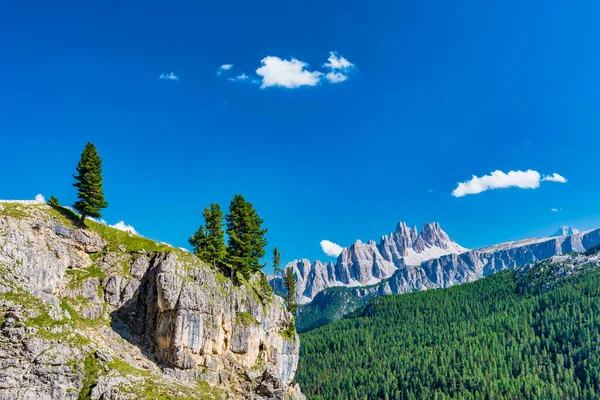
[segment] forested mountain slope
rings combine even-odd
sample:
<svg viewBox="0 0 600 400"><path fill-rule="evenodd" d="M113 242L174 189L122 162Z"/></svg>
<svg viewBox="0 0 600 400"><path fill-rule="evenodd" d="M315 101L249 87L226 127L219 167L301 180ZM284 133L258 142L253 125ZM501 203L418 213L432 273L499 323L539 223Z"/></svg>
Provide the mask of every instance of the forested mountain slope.
<svg viewBox="0 0 600 400"><path fill-rule="evenodd" d="M600 255L559 256L511 271L503 271L475 282L448 288L401 295L379 297L364 308L343 319L302 334L300 364L297 378L310 399L440 399L451 398L474 399L516 398L541 399L591 399L600 396L600 313Z"/></svg>

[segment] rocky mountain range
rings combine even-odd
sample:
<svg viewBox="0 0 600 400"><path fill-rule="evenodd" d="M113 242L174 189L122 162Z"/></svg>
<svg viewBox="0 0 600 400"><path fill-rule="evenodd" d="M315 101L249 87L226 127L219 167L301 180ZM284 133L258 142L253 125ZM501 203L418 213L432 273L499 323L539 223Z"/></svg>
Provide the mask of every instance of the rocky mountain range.
<svg viewBox="0 0 600 400"><path fill-rule="evenodd" d="M401 221L394 232L381 237L379 243L372 241L364 243L359 240L348 247L344 248L335 263L318 261L312 262L306 259L296 260L290 263L286 267L292 268L297 278L297 298L300 305L310 302L316 294L326 288L340 286L352 287L369 285L373 285L391 277L397 270L419 265L425 261L449 254L459 254L469 251L450 239L437 222L424 224L419 233L415 225L411 228ZM281 277L271 277L271 284L276 290L283 291Z"/></svg>
<svg viewBox="0 0 600 400"><path fill-rule="evenodd" d="M78 217L68 209L40 204L0 203L0 399L74 400L79 399L110 400L141 399L305 399L298 387L291 385L298 364L299 338L295 331L293 318L279 297L274 296L263 273L254 274L250 280L236 284L189 253L87 220L88 229L79 229L74 223Z"/></svg>
<svg viewBox="0 0 600 400"><path fill-rule="evenodd" d="M468 251L449 239L437 224L429 224L435 228L436 237L445 239L436 241L438 249L445 245L448 254L428 259L416 265L409 265L406 260L411 258L396 257L393 267L381 254L381 244L390 242L385 235L380 245L372 244L370 248L372 257L360 257L350 258L355 263L349 271L382 271L382 266L394 272L388 277L379 279L377 283L366 279L363 285L356 284L356 279L347 284L348 280L339 283L340 279L323 280L319 274L321 264L317 262L311 264L305 260L293 262L287 265L292 267L299 279L297 298L305 300L297 313L297 325L299 330L303 331L337 319L363 305L375 297L388 294L398 294L429 289L442 288L473 281L496 272L517 267L555 256L586 251L600 244L600 229L583 232L571 227L562 227L554 236L521 240ZM347 255L355 252L356 247L354 243L342 253L335 264L331 263L329 269L334 272L343 271L342 277L347 276L344 268ZM399 228L391 237L399 238L404 231L400 223ZM310 298L315 287L325 287L330 281L334 283L316 293ZM272 280L272 284L278 285L278 281ZM411 232L407 237L414 237ZM411 254L408 250L405 254Z"/></svg>
<svg viewBox="0 0 600 400"><path fill-rule="evenodd" d="M475 280L493 273L558 255L583 251L600 244L600 229L582 232L572 227L561 227L553 236L515 241L473 250L469 250L456 243L442 230L438 223L426 223L420 232L400 221L396 231L382 237L379 243L372 241L365 243L358 241L343 250L335 263L311 262L305 259L291 262L286 266L292 268L297 278L297 299L302 305L311 302L319 292L332 287L349 287L351 295L361 297L388 294L396 294L428 289L446 287ZM271 285L277 290L284 291L280 278L271 277ZM351 304L363 304L353 300ZM300 327L303 324L299 316Z"/></svg>

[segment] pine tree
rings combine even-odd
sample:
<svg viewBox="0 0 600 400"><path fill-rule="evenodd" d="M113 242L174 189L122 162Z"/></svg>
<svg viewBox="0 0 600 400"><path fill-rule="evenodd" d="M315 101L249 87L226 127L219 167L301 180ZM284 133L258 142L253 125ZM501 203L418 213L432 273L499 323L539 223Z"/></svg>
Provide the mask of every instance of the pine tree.
<svg viewBox="0 0 600 400"><path fill-rule="evenodd" d="M200 226L198 230L193 236L189 238L189 243L194 247L194 252L198 257L206 262L210 263L216 268L222 266L226 255L226 248L224 240L223 221L223 212L218 204L211 204L210 207L205 208L202 214L205 220L205 226Z"/></svg>
<svg viewBox="0 0 600 400"><path fill-rule="evenodd" d="M273 252L273 264L274 274L276 275L280 275L284 271L280 268L281 260L280 253L277 247L274 247Z"/></svg>
<svg viewBox="0 0 600 400"><path fill-rule="evenodd" d="M80 226L85 226L85 217L88 216L98 218L102 217L101 210L109 205L104 199L103 186L102 161L94 145L88 142L82 152L80 160L76 169L78 174L73 176L77 182L73 184L78 190L78 200L73 205L75 209L81 213Z"/></svg>
<svg viewBox="0 0 600 400"><path fill-rule="evenodd" d="M292 313L296 312L298 306L296 302L296 279L293 272L291 267L289 267L285 270L284 277L284 283L286 290L286 294L285 298L287 305L288 311Z"/></svg>
<svg viewBox="0 0 600 400"><path fill-rule="evenodd" d="M227 225L228 244L227 253L227 261L233 271L241 272L246 278L252 273L257 271L265 266L260 263L260 259L265 256L265 252L264 248L267 244L265 236L267 229L262 229L263 220L258 215L252 204L246 201L242 195L235 195L230 205L229 213L226 217Z"/></svg>

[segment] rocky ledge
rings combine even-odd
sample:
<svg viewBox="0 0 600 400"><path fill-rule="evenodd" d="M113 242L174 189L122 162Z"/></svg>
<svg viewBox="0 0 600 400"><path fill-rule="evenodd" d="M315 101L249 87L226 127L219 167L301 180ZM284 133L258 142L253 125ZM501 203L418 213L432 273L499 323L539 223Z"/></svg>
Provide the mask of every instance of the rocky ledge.
<svg viewBox="0 0 600 400"><path fill-rule="evenodd" d="M298 385L291 387L298 361L299 342L292 315L288 313L281 299L273 294L264 274L258 273L237 285L187 252L102 225L93 221L87 221L88 229L76 229L72 222L76 217L69 209L55 209L45 205L26 205L15 203L0 203L0 399L203 399L304 399Z"/></svg>

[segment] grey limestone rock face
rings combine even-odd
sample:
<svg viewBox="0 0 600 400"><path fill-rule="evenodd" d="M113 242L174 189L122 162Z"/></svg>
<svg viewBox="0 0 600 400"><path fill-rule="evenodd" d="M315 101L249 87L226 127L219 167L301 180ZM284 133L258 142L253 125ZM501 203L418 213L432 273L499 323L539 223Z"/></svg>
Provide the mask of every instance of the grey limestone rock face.
<svg viewBox="0 0 600 400"><path fill-rule="evenodd" d="M281 299L273 295L262 273L255 274L249 281L237 285L193 256L180 251L159 252L143 250L127 252L125 246L111 245L91 229L83 230L67 226L49 215L40 206L29 210L28 215L15 217L0 214L0 321L0 399L77 399L85 380L94 379L89 395L93 399L113 400L136 398L134 392L140 378L114 371L115 363L133 363L140 368L149 368L168 384L177 384L188 398L194 398L190 387L200 380L221 388L228 398L278 399L303 398L299 388L290 386L297 368L299 353L299 336L289 328L293 321ZM28 327L25 322L42 316L38 306L18 305L13 300L3 303L2 296L17 293L41 299L46 315L57 323L44 322L44 328ZM82 361L91 354L98 364L97 376L88 377ZM68 309L62 308L65 301L70 305ZM82 344L91 340L93 345Z"/></svg>

